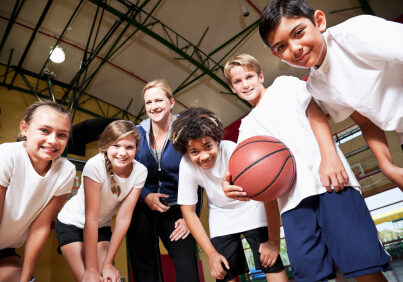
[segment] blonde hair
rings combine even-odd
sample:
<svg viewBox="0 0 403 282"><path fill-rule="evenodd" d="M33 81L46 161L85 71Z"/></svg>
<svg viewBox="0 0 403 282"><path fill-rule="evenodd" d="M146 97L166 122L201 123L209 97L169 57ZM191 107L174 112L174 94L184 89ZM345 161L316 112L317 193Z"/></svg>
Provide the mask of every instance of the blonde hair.
<svg viewBox="0 0 403 282"><path fill-rule="evenodd" d="M136 142L136 152L139 147L140 143L140 138L137 130L133 122L125 120L116 120L109 124L104 130L101 134L99 140L99 145L100 149L104 156L105 161L105 165L107 172L111 179L111 192L119 197L121 190L119 185L114 176L112 164L107 155L107 150L112 144L116 142L120 139L124 138L129 135L131 135L135 138Z"/></svg>
<svg viewBox="0 0 403 282"><path fill-rule="evenodd" d="M257 59L252 56L248 54L240 54L232 57L227 61L224 67L224 76L227 82L231 87L232 85L230 72L233 67L238 66L244 67L254 71L258 74L262 73L261 67Z"/></svg>
<svg viewBox="0 0 403 282"><path fill-rule="evenodd" d="M142 95L144 99L144 95L147 90L153 88L159 88L165 92L167 98L171 100L171 99L175 99L174 98L172 91L172 90L166 81L167 80L161 79L156 79L151 81L146 84L142 91Z"/></svg>

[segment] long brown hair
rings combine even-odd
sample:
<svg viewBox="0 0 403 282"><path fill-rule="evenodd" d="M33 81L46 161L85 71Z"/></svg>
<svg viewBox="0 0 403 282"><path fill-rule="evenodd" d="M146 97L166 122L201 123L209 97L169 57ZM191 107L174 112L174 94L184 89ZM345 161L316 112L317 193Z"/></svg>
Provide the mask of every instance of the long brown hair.
<svg viewBox="0 0 403 282"><path fill-rule="evenodd" d="M121 190L119 185L114 176L112 164L107 155L107 150L112 144L116 142L120 139L124 138L129 135L131 135L135 138L136 142L136 152L139 147L140 143L140 138L137 130L133 122L125 120L116 120L109 124L104 130L100 136L99 141L99 145L100 149L104 156L106 169L108 174L111 179L111 192L119 197Z"/></svg>

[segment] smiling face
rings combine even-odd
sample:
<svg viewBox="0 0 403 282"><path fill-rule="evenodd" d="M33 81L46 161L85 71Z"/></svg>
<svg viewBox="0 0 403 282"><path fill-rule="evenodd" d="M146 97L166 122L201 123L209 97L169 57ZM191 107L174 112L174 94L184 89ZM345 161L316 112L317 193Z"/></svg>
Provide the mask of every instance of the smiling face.
<svg viewBox="0 0 403 282"><path fill-rule="evenodd" d="M144 93L145 106L147 114L152 121L156 123L167 120L172 114L171 112L174 105L175 101L174 99L169 99L166 94L163 90L157 87L147 89Z"/></svg>
<svg viewBox="0 0 403 282"><path fill-rule="evenodd" d="M319 67L322 63L326 54L326 44L321 34L326 28L326 18L322 11L318 10L314 13L315 25L308 18L302 17L282 17L275 29L269 34L267 40L272 49L272 54L291 66L303 68Z"/></svg>
<svg viewBox="0 0 403 282"><path fill-rule="evenodd" d="M264 78L262 72L259 74L255 71L246 67L240 66L235 66L230 69L231 87L232 91L237 94L240 98L249 102L253 107L257 105L264 91L264 85L263 87Z"/></svg>
<svg viewBox="0 0 403 282"><path fill-rule="evenodd" d="M218 152L218 142L209 136L198 139L190 140L187 146L187 153L193 163L200 167L204 169L209 169L213 167L216 161Z"/></svg>
<svg viewBox="0 0 403 282"><path fill-rule="evenodd" d="M38 172L41 171L53 160L60 156L65 149L69 137L71 125L70 120L68 116L55 110L48 106L41 106L36 109L31 119L28 123L24 121L21 122L20 127L21 135L26 137L25 147L34 167Z"/></svg>
<svg viewBox="0 0 403 282"><path fill-rule="evenodd" d="M132 135L127 135L126 137L119 139L108 147L106 151L107 152L107 156L110 161L112 165L113 171L118 175L122 173L124 174L125 169L131 168L131 165L135 155L136 151L136 138Z"/></svg>

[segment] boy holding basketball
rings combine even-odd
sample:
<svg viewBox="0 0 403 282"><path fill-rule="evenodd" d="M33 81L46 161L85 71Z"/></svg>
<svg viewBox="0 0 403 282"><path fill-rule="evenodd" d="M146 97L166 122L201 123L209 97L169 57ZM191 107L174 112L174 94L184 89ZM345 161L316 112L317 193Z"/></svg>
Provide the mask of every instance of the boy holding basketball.
<svg viewBox="0 0 403 282"><path fill-rule="evenodd" d="M403 189L403 169L393 164L387 141L383 130L396 131L403 147L403 24L368 15L357 16L326 30L326 17L322 11L313 9L306 0L272 0L265 8L260 18L259 29L261 37L265 43L271 50L273 55L292 66L311 69L307 85L308 90L313 97L320 101L335 122L340 122L349 117L361 128L362 134L376 158L382 171L390 180L398 185Z"/></svg>
<svg viewBox="0 0 403 282"><path fill-rule="evenodd" d="M230 141L221 141L224 130L222 123L214 113L204 108L190 108L185 111L173 122L170 139L175 149L184 155L180 163L178 195L178 202L181 206L182 213L187 225L195 239L209 258L210 271L212 276L219 281L234 281L238 275L249 272L240 236L242 233L249 243L254 256L256 268L264 272L268 281L288 281L279 253L279 234L280 220L278 210L270 208L268 216L272 228L268 231L264 203L255 201L243 202L230 199L225 196L221 187L221 181L233 150L236 145ZM199 185L204 187L208 198L209 214L210 240L194 210L198 200L197 189Z"/></svg>
<svg viewBox="0 0 403 282"><path fill-rule="evenodd" d="M282 141L292 152L296 160L297 176L293 186L288 192L277 200L280 211L286 239L288 255L297 281L322 281L335 276L334 261L347 277L367 278L371 281L386 281L380 271L388 269L390 258L378 240L377 231L359 189L359 184L343 154L333 141L326 117L306 90L305 82L293 77L283 76L276 79L270 87L264 89L262 72L256 59L246 54L232 57L225 65L224 72L227 81L234 93L246 100L255 108L242 120L238 142L257 135L270 135ZM223 181L223 188L228 197L241 200L249 200L241 187L230 185L229 181L231 176L228 171ZM327 167L336 167L336 172L322 172L325 162ZM324 186L330 180L332 185ZM317 123L316 119L324 122Z"/></svg>

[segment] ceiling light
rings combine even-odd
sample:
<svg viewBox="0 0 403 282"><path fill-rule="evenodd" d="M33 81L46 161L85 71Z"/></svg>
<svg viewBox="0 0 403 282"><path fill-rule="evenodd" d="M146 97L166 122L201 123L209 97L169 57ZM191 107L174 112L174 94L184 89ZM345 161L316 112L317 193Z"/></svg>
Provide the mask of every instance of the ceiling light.
<svg viewBox="0 0 403 282"><path fill-rule="evenodd" d="M55 63L62 63L65 59L65 54L61 47L58 47L58 46L52 51L51 49L50 54L50 60Z"/></svg>

